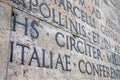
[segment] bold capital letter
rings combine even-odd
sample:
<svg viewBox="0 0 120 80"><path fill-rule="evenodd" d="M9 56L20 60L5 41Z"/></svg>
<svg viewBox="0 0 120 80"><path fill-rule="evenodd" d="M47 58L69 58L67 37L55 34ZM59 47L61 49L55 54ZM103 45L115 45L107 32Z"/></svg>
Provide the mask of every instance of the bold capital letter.
<svg viewBox="0 0 120 80"><path fill-rule="evenodd" d="M32 61L32 59L36 59L38 64L38 67L40 67L40 64L38 54L35 47L34 46L34 51L30 60L29 65L31 65Z"/></svg>
<svg viewBox="0 0 120 80"><path fill-rule="evenodd" d="M61 64L63 71L64 69L63 63L61 57L61 56L62 55L58 54L57 62L55 68L57 69L58 64Z"/></svg>
<svg viewBox="0 0 120 80"><path fill-rule="evenodd" d="M11 41L10 44L10 62L13 62L13 51L14 47L13 49L14 44L15 43Z"/></svg>
<svg viewBox="0 0 120 80"><path fill-rule="evenodd" d="M32 21L31 25L32 29L36 32L36 36L35 36L31 34L31 38L32 37L36 39L38 38L39 34L36 28L35 29L35 25L38 26L37 22L35 21L36 20Z"/></svg>
<svg viewBox="0 0 120 80"><path fill-rule="evenodd" d="M58 46L63 47L66 45L64 44L60 44L58 40L58 37L59 35L63 37L64 39L64 35L62 33L58 32L57 31L55 38L55 40Z"/></svg>
<svg viewBox="0 0 120 80"><path fill-rule="evenodd" d="M14 18L13 21L13 29L11 30L16 31L16 23L21 25L25 27L25 30L24 35L27 35L28 27L28 18L25 17L25 24L17 21L16 19L17 15L17 13L13 13Z"/></svg>
<svg viewBox="0 0 120 80"><path fill-rule="evenodd" d="M67 61L71 58L70 57L69 55L65 55L66 63L66 71L70 71L72 70L68 68L68 65L70 65L70 61Z"/></svg>
<svg viewBox="0 0 120 80"><path fill-rule="evenodd" d="M35 0L35 4L33 4L32 0L30 0L30 3L29 10L32 11L32 5L36 7L37 5L38 7L38 0Z"/></svg>
<svg viewBox="0 0 120 80"><path fill-rule="evenodd" d="M24 65L24 53L25 47L29 49L29 47L23 44L17 44L17 45L22 47L22 53L21 57L22 61L21 59L21 64Z"/></svg>

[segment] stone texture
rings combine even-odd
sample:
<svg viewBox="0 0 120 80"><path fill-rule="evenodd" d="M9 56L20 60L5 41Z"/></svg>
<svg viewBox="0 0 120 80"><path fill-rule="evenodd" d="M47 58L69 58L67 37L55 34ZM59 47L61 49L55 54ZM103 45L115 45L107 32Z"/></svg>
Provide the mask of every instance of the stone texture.
<svg viewBox="0 0 120 80"><path fill-rule="evenodd" d="M72 0L67 2L66 0L65 1L60 7L60 0L59 0L56 2L55 2L56 0L38 0L38 2L34 1L31 2L35 5L30 4L30 0L21 1L17 0L14 0L14 2L7 0L9 1L6 1L2 0L2 1L7 3L12 6L16 8L18 8L38 18L48 22L51 24L52 24L57 27L72 33L73 34L77 36L79 36L83 38L88 41L92 42L93 44L98 45L107 49L112 51L113 52L119 52L115 50L115 48L117 45L114 45L119 43L118 42L120 43L118 37L120 32L118 22L119 24L119 12L115 12L120 10L117 8L119 5L115 2L111 0L110 1L100 0L99 1L95 0L84 0L86 2L83 2L83 0L79 0L73 1ZM75 26L77 21L78 24L77 25L85 26L86 36L80 35L83 33L77 33L74 28L73 26L71 30L71 27L69 26L73 25ZM94 43L93 39L93 35L92 31L96 32L94 33L99 33L100 38L99 43L98 42ZM94 18L96 28L91 27L91 26L89 23L89 17L93 19ZM86 14L87 14L87 21L84 16L83 19L82 18L81 12L82 10L85 14L83 14L83 16ZM106 42L104 41L104 37L110 45L111 46L106 47ZM76 13L73 14L75 6L79 8L80 11L77 11L79 10L75 8ZM62 19L61 20L62 25L61 23L60 25L59 19L60 21L59 12L60 14ZM107 28L101 30L101 26L102 25ZM70 21L68 20L71 19L73 23L72 25ZM116 42L113 38L114 35L114 38L117 38L117 40ZM71 10L69 9L69 5L71 5ZM67 17L67 24L66 23L66 15ZM80 18L76 17L79 16L80 14ZM108 18L110 21L107 21ZM117 7L116 8L115 3L117 6ZM111 20L113 22L110 22ZM68 3L68 8L67 6ZM71 11L72 9L72 13ZM78 15L76 16L74 15ZM69 25L67 26L65 25ZM114 42L115 44L113 44ZM119 4L119 1L118 2ZM109 7L110 6L112 7ZM109 34L111 35L108 35Z"/></svg>
<svg viewBox="0 0 120 80"><path fill-rule="evenodd" d="M11 7L5 4L0 2L0 80L6 80L6 76L7 72L6 74L7 70L8 57L9 51L9 42L10 38L9 40L10 36L10 30L11 16Z"/></svg>
<svg viewBox="0 0 120 80"><path fill-rule="evenodd" d="M119 20L120 16L119 11L119 1L107 0L0 0L0 20L2 20L0 23L1 24L0 31L0 45L2 47L0 50L0 65L4 63L4 64L0 70L0 80L6 80L6 74L7 76L7 80L119 80L120 78L120 38L119 40L120 35ZM12 48L10 47L13 42ZM70 70L72 71L67 71L66 69ZM57 33L59 35L56 37ZM8 62L8 67L6 66ZM11 26L11 28L7 26ZM13 52L13 57L12 55ZM45 60L45 65L44 63Z"/></svg>
<svg viewBox="0 0 120 80"><path fill-rule="evenodd" d="M103 60L103 61L100 59L94 58L94 53L91 52L91 56L89 56L89 48L86 50L88 54L81 54L81 53L76 51L74 47L73 47L71 51L70 46L70 37L71 37L76 40L74 41L78 41L87 42L77 37L76 38L72 35L69 33L58 28L57 29L52 25L51 25L46 22L36 19L35 18L35 17L29 15L16 9L14 9L13 12L17 14L17 21L21 22L19 23L23 23L25 22L25 18L28 18L28 35L24 35L25 27L19 24L16 24L16 31L11 31L11 38L10 40L14 42L14 44L13 48L14 48L13 52L14 52L13 60L14 61L9 63L8 72L8 79L11 80L40 80L64 80L80 80L78 79L85 80L95 80L93 79L99 80L103 79L103 80L107 79L111 79L109 77L107 78L95 76L93 76L93 72L91 75L81 73L79 69L79 61L81 60L85 60L85 62L89 61L89 62L97 65L98 64L99 64L110 67L114 67L114 69L119 69L119 67L114 65L115 66L110 66L110 64L107 58L106 52L108 52L107 50L101 49L101 56ZM61 65L59 64L57 67L57 69L55 68L59 53L61 56L61 60L62 58L64 68L66 68L66 63L65 55L71 56L70 57L70 64L68 64L71 71L69 71L63 70ZM22 51L21 47L16 44L23 44L27 46L31 49L25 48L24 59L24 65L21 65L21 57ZM33 29L32 31L31 25L32 21L36 20L34 21L36 21L38 25L36 26L35 26L39 34L38 38L36 39L34 39L31 35L35 36L36 35L36 31L35 33ZM33 58L31 65L29 65L32 54L35 52L34 47L36 50L36 52L38 55L40 63L40 67L38 67L38 64L36 59L34 60ZM58 31L64 35L64 39L60 34L59 37L60 37L59 40L60 44L65 44L65 46L63 48L59 46L56 42L55 37ZM52 52L53 56L53 67L51 70L50 65L50 52ZM42 66L43 64L43 49L45 52L45 64L48 65L48 68ZM99 47L92 44L92 43L86 42L93 46L99 49ZM82 69L85 69L85 64L81 65ZM81 46L81 50L84 50L85 46ZM68 41L66 42L66 34L69 38L68 39ZM69 46L68 50L67 48L67 42ZM91 70L90 66L87 70ZM12 26L11 30L13 28Z"/></svg>

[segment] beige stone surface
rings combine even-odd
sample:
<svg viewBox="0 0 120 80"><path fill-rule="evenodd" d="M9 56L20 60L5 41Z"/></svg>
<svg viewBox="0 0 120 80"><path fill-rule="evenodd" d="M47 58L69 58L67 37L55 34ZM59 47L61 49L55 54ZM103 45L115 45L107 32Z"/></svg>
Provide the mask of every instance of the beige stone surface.
<svg viewBox="0 0 120 80"><path fill-rule="evenodd" d="M119 0L0 0L0 58L0 80L58 80L120 80L120 23L120 13L119 8L120 10ZM13 42L12 48L10 47ZM67 71L67 69L70 70L72 71ZM13 57L12 55L13 52Z"/></svg>
<svg viewBox="0 0 120 80"><path fill-rule="evenodd" d="M10 30L11 16L11 7L5 4L0 2L0 80L6 80L6 78L7 72L6 74L7 70L8 59L9 51L9 46L10 34Z"/></svg>
<svg viewBox="0 0 120 80"><path fill-rule="evenodd" d="M93 71L91 75L90 75L86 73L81 73L79 69L79 67L83 70L86 68L84 63L90 62L91 65L103 65L110 68L111 67L115 69L120 69L118 68L120 67L115 65L111 66L111 63L108 61L106 52L108 52L108 51L104 49L100 49L101 50L101 54L99 55L101 56L103 60L102 61L100 57L99 58L94 58L96 52L93 53L91 50L91 56L89 56L89 48L87 48L87 54L84 53L84 54L81 53L76 51L74 47L70 48L70 38L73 38L76 42L78 41L85 42L85 43L95 47L95 48L99 49L99 47L78 37L75 37L69 33L58 28L56 28L52 25L48 23L35 18L36 17L34 17L16 9L14 9L13 12L17 14L17 21L21 22L19 23L23 23L25 22L25 18L28 18L28 32L27 30L28 35L24 35L25 27L19 24L16 24L16 31L11 31L11 36L10 40L14 42L14 44L13 49L14 47L13 53L14 51L13 58L13 62L9 62L8 69L8 80L51 80L102 80L100 79L104 80L108 79L109 80L113 80L109 77L103 77L103 73L102 76L102 77L97 76L97 72L95 76L92 74L94 74ZM35 27L39 34L38 38L34 39L36 38L31 37L31 35L35 36L36 34L32 28L31 29L31 24L34 19L37 23L37 25ZM34 48L36 49L36 53L38 54L40 65L40 67L38 67L38 64L36 59L32 59L32 61L31 65L29 65L31 57L35 51ZM24 45L29 47L29 49L27 48L25 48L24 53L24 65L21 64L22 60L21 56L23 55L21 46L16 45L18 44L24 44ZM64 47L60 47L56 42L55 37L58 32L62 33L63 35L64 36L59 35L58 37L59 41L59 44L65 44ZM70 61L69 68L72 71L66 71L66 60L65 55L67 55L71 57L67 59ZM57 66L57 70L56 67L55 69L59 54L61 55L61 59L63 63L64 71L62 68L61 64L58 64ZM49 68L43 67L43 53L45 50L45 65L49 66L47 67ZM53 67L51 70L50 65L50 54L52 51L52 59ZM85 62L79 66L79 63L80 60L84 60ZM80 50L83 50L84 52L85 47L80 45ZM87 66L87 70L90 71L92 68L89 66ZM67 42L69 47L67 50ZM67 35L68 37L68 41L66 41L67 39ZM117 80L118 78L114 79ZM36 57L35 54L34 57ZM12 26L11 29L13 28Z"/></svg>
<svg viewBox="0 0 120 80"><path fill-rule="evenodd" d="M63 30L65 30L77 36L79 36L84 39L91 42L96 45L107 49L112 51L113 52L117 52L117 54L120 50L115 50L115 48L116 46L120 46L120 41L118 37L119 37L120 32L119 27L120 25L118 24L119 22L119 7L118 9L119 4L116 4L120 2L119 1L107 0L70 0L71 1L65 0L65 1L63 0L63 4L61 4L60 5L60 1L62 2L62 0L35 0L22 0L24 1L18 0L14 0L14 2L9 0L3 1L5 0L1 0L6 3L7 3L12 6L26 12L31 15L35 16L35 17L43 20L48 22L56 27L60 28ZM78 25L83 26L85 26L86 36L81 35L84 33L80 33L81 29L80 30L78 29L79 34L75 31L74 26L76 27L76 22L77 24L77 28L79 28ZM93 35L92 31L99 34L100 38L99 43L97 41L96 44L93 40ZM96 28L90 27L92 26L88 23L90 22L89 18L94 19ZM85 13L82 18L82 10L84 14ZM59 21L60 19L59 14L61 17L61 22ZM72 20L72 22L68 21L70 20L68 19ZM105 26L101 28L101 25ZM106 39L107 41L108 44L106 44ZM67 20L67 25L66 22L66 18ZM94 11L95 9L95 13L93 13ZM76 17L79 16L80 18ZM84 15L87 14L87 16ZM72 28L70 27L71 25L72 27ZM117 43L119 45L116 45ZM62 23L61 25L59 24ZM31 3L29 2L31 1ZM79 11L78 9L79 7ZM55 22L54 20L55 18ZM73 24L70 23L72 23L73 22ZM116 39L117 37L117 41ZM118 30L118 33L117 31Z"/></svg>

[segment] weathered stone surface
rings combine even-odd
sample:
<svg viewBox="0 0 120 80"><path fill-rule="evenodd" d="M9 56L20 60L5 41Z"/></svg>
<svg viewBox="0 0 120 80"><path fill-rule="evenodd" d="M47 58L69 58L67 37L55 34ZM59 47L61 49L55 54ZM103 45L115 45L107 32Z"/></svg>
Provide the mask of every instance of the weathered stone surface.
<svg viewBox="0 0 120 80"><path fill-rule="evenodd" d="M14 14L13 18L14 20L15 14L17 14L16 19L17 22L25 24L25 18L27 18L28 27L26 31L27 31L25 36L25 26L24 26L20 24L16 23L16 27L14 32L13 27L11 29L11 36L10 41L11 39L11 45L13 42L13 49L11 49L10 52L13 50L13 57L10 58L12 62L9 62L8 71L8 79L11 80L38 80L68 80L95 80L93 79L98 80L113 79L109 76L107 77L103 77L108 75L106 72L105 75L102 69L102 72L99 71L100 67L98 66L100 66L106 70L107 68L109 69L108 73L112 76L110 68L112 68L115 70L119 70L119 66L115 65L111 66L111 61L110 63L107 56L112 54L111 53L107 54L108 52L107 50L99 48L99 47L78 37L76 37L69 33L53 26L53 25L35 18L35 17L32 16L20 11L16 9L13 10ZM99 73L95 72L93 67L97 67L96 68ZM95 51L100 49L101 53ZM23 48L22 47L24 44L24 50L22 53ZM120 78L119 77L115 77L116 80ZM87 46L88 45L92 46L91 47L91 48ZM79 52L83 50L83 53ZM75 44L74 46L74 42L75 40ZM78 44L76 43L81 42ZM33 24L34 21L34 26ZM56 35L59 34L58 36ZM94 52L93 50L94 47Z"/></svg>
<svg viewBox="0 0 120 80"><path fill-rule="evenodd" d="M119 10L119 0L113 1L115 0L0 0L0 4L6 4L5 7L8 5L7 9L2 6L1 9L1 18L3 18L3 23L1 20L0 24L7 26L11 26L11 31L9 27L5 28L1 27L0 29L5 29L5 31L1 30L0 33L2 34L0 38L2 48L0 49L1 55L5 52L9 53L8 55L4 54L5 58L0 64L3 64L4 60L8 61L8 68L4 67L4 69L8 70L3 73L8 80L119 80L120 78L120 34L119 22L120 17ZM7 15L10 19L7 19L6 15L6 11L8 12ZM7 61L5 65L7 67ZM3 74L2 78L4 78ZM12 10L10 8L11 6ZM2 44L5 43L5 45ZM9 54L9 59L8 57ZM0 77L1 78L1 73Z"/></svg>
<svg viewBox="0 0 120 80"><path fill-rule="evenodd" d="M6 1L2 0L2 1L7 3L12 6L16 8L18 8L38 18L48 22L59 28L63 29L77 36L79 36L83 38L88 41L92 42L94 44L112 51L113 52L115 52L120 53L120 51L118 48L116 51L116 47L119 46L120 46L120 41L118 37L120 33L119 26L118 28L119 18L119 12L115 12L119 10L115 7L115 3L117 7L118 6L120 5L116 4L117 1L113 2L115 1L109 0L111 1L99 0L80 0L72 1L64 0L66 1L56 0L33 0L11 0L13 1L8 0ZM93 31L95 34L99 39L93 40ZM105 43L107 42L108 44ZM110 6L112 7L109 7Z"/></svg>
<svg viewBox="0 0 120 80"><path fill-rule="evenodd" d="M9 42L10 38L9 40L10 36L10 29L11 15L11 7L5 4L0 2L0 80L6 80L6 76L7 72L6 74L7 70L8 57L9 53Z"/></svg>

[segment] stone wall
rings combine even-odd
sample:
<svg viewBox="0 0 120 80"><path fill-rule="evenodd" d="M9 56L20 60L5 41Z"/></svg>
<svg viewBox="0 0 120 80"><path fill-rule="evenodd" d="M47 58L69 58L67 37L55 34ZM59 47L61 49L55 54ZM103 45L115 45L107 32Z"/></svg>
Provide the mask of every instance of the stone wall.
<svg viewBox="0 0 120 80"><path fill-rule="evenodd" d="M120 80L120 34L120 4L120 0L0 0L0 58L0 80Z"/></svg>

